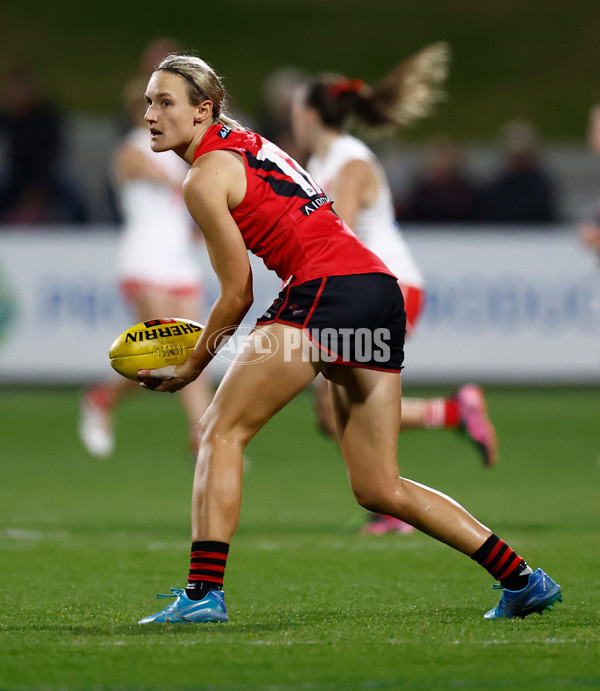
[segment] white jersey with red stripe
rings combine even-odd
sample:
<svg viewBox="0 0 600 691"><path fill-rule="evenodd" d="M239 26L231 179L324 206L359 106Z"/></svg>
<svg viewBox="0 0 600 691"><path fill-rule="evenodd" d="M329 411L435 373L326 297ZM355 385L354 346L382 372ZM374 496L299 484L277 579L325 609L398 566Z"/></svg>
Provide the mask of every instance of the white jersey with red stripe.
<svg viewBox="0 0 600 691"><path fill-rule="evenodd" d="M196 287L200 284L200 269L193 257L193 225L182 196L182 183L190 167L173 152L156 153L152 151L148 129L138 128L128 133L125 144L135 148L148 157L152 164L168 176L169 182L161 182L141 178L118 183L119 199L125 221L118 254L117 267L118 276L121 281L134 281L174 289Z"/></svg>
<svg viewBox="0 0 600 691"><path fill-rule="evenodd" d="M415 260L395 221L391 192L381 165L371 150L360 140L348 134L342 134L335 139L323 155L312 155L308 162L307 170L333 202L333 207L335 211L335 185L340 172L346 164L354 160L361 160L369 164L377 176L379 193L374 203L360 211L353 229L360 239L383 260L402 285L422 288L424 284L423 277Z"/></svg>

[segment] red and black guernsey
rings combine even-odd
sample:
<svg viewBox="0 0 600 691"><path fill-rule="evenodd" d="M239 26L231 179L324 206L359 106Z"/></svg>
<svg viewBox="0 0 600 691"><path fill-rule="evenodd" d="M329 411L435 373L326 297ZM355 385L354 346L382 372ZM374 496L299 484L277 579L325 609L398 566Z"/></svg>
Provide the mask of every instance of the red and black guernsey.
<svg viewBox="0 0 600 691"><path fill-rule="evenodd" d="M244 199L232 213L249 250L263 259L264 263L283 280L296 284L327 276L374 273L393 274L376 254L370 251L332 210L332 202L304 169L276 145L250 130L235 130L217 123L208 129L194 155L194 160L213 150L228 150L240 153L246 166L247 190Z"/></svg>

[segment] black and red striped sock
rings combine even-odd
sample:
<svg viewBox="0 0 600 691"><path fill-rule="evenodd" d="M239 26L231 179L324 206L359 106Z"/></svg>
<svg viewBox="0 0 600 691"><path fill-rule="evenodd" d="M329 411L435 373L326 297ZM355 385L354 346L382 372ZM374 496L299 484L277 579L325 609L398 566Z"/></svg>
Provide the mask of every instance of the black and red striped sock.
<svg viewBox="0 0 600 691"><path fill-rule="evenodd" d="M496 535L492 534L477 551L470 557L485 568L495 579L499 580L503 588L510 590L519 590L527 586L529 576L533 571L524 560Z"/></svg>
<svg viewBox="0 0 600 691"><path fill-rule="evenodd" d="M224 574L230 544L214 541L198 541L192 543L190 559L190 568L186 590L186 595L192 600L200 600L211 590L221 590L223 586Z"/></svg>

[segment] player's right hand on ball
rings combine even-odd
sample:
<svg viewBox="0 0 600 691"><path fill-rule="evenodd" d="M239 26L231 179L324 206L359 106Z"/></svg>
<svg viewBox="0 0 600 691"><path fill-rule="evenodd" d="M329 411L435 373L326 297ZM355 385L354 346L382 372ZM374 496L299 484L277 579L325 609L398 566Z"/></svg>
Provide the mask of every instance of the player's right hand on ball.
<svg viewBox="0 0 600 691"><path fill-rule="evenodd" d="M155 391L166 392L175 392L181 389L192 381L187 379L177 371L180 367L172 365L156 369L142 369L138 370L138 379L142 387Z"/></svg>

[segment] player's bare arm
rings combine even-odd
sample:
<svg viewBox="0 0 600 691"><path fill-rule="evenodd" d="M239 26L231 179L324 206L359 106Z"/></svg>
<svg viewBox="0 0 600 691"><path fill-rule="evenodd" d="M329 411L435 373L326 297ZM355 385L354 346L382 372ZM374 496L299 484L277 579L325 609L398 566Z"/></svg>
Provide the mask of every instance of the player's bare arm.
<svg viewBox="0 0 600 691"><path fill-rule="evenodd" d="M230 212L243 200L246 187L244 166L233 153L217 151L204 155L195 162L187 176L183 189L186 204L194 221L202 231L210 260L220 284L220 294L211 309L202 335L188 360L169 374L169 378L158 383L156 378L148 377L143 369L140 373L140 380L148 387L160 391L176 391L195 379L210 362L219 344L219 339L226 333L232 334L243 318L253 301L251 269L246 248L241 234Z"/></svg>
<svg viewBox="0 0 600 691"><path fill-rule="evenodd" d="M377 178L372 168L367 162L360 160L354 160L348 162L341 170L336 181L334 189L334 208L336 212L344 222L354 229L357 218L361 210L373 203L377 196Z"/></svg>

